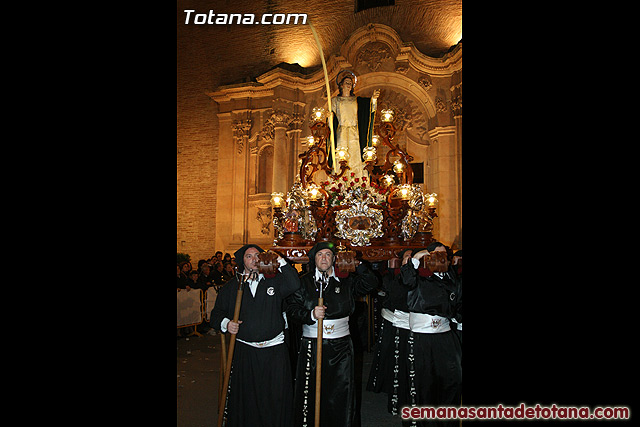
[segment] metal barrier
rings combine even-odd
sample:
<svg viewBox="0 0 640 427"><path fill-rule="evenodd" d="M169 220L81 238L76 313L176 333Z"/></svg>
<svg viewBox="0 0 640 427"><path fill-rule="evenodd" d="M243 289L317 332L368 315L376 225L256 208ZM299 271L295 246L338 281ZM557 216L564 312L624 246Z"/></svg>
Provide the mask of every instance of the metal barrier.
<svg viewBox="0 0 640 427"><path fill-rule="evenodd" d="M195 326L202 323L204 318L203 313L203 293L201 289L192 289L189 291L182 289L177 292L177 327L180 328L191 326Z"/></svg>
<svg viewBox="0 0 640 427"><path fill-rule="evenodd" d="M216 300L218 293L213 286L210 286L205 293L204 306L204 318L206 322L210 322L210 316L211 312L215 305Z"/></svg>

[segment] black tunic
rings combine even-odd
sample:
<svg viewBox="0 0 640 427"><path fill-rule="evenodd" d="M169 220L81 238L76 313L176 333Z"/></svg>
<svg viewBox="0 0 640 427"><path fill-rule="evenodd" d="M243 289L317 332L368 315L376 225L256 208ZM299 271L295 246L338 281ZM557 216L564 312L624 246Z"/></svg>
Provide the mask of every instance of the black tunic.
<svg viewBox="0 0 640 427"><path fill-rule="evenodd" d="M411 332L408 340L409 360L408 369L410 389L410 404L420 406L459 406L462 392L462 354L460 342L453 329L445 332L435 333L425 333ZM412 263L408 262L401 269L402 282L411 289L408 294L408 305L411 313L423 313L445 317L450 319L454 317L462 323L462 287L461 280L451 268L442 279L435 273L426 277L420 276ZM457 426L458 420L451 420L440 424L445 425ZM422 421L417 425L432 425L433 422Z"/></svg>
<svg viewBox="0 0 640 427"><path fill-rule="evenodd" d="M407 345L409 330L397 327L391 322L383 318L367 385L367 391L387 393L387 411L394 415L399 414L402 407L410 403L409 396L409 386L407 380L407 358L408 354ZM388 297L383 304L383 308L393 311L398 310L408 313L407 296L409 288L400 281L399 269L390 269L383 279L383 288L388 293Z"/></svg>
<svg viewBox="0 0 640 427"><path fill-rule="evenodd" d="M287 348L284 343L270 347L258 348L236 341L227 396L226 408L227 426L292 426L292 389L291 370ZM263 278L257 285L255 298L246 284L244 289L239 317L242 322L236 339L250 342L261 342L273 339L284 330L284 320L282 314L282 304L284 299L300 287L300 283L296 270L287 263L274 278ZM238 287L237 279L233 278L221 288L211 315L211 327L221 330L221 323L224 318L233 319Z"/></svg>
<svg viewBox="0 0 640 427"><path fill-rule="evenodd" d="M323 339L321 402L320 425L326 427L352 427L358 423L360 417L356 413L356 386L354 376L354 353L351 335L340 338ZM324 304L327 308L325 312L325 319L337 319L349 316L355 311L355 298L369 293L377 286L377 278L364 264L360 264L354 273L337 281L331 276L327 289L323 292ZM317 344L316 338L308 338L302 337L296 371L294 402L294 426L312 426L315 418L315 375ZM301 288L287 299L287 315L304 324L311 325L315 323L311 316L311 312L318 302L319 293L316 289L315 269L301 277Z"/></svg>

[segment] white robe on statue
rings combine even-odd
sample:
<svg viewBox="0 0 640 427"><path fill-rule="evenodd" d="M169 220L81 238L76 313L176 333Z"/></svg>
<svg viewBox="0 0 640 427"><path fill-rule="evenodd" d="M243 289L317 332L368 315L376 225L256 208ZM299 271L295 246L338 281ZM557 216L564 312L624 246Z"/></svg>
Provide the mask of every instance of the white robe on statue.
<svg viewBox="0 0 640 427"><path fill-rule="evenodd" d="M332 110L336 115L339 124L337 129L335 129L336 140L336 147L347 146L350 157L347 164L350 168L349 172L355 173L355 177L359 177L368 176L362 161L362 153L360 149L358 124L357 115L358 110L356 96L351 96L347 97L339 96L331 99L332 103Z"/></svg>

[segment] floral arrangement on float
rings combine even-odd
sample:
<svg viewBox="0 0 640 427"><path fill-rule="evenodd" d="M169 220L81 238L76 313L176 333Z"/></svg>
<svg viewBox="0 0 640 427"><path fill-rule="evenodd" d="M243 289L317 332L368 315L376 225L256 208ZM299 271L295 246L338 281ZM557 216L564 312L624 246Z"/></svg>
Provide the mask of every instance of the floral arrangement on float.
<svg viewBox="0 0 640 427"><path fill-rule="evenodd" d="M352 192L355 188L360 188L370 194L378 205L383 206L387 204L387 197L391 190L390 186L384 187L375 182L370 182L367 176L360 177L356 177L354 173L350 173L349 176L338 177L330 174L329 179L319 184L328 194L328 205L334 207L347 203Z"/></svg>

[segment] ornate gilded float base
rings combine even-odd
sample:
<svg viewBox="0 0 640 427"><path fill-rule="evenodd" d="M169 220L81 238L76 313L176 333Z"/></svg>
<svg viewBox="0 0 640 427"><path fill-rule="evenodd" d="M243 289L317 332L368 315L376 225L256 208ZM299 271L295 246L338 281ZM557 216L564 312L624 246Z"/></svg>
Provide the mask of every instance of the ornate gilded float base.
<svg viewBox="0 0 640 427"><path fill-rule="evenodd" d="M355 258L372 262L386 261L397 256L397 253L407 248L414 249L423 249L434 240L431 236L428 241L424 235L425 239L418 244L407 244L378 246L374 245L362 247L344 245L349 249L357 253ZM306 264L309 260L307 254L311 249L315 243L304 246L281 246L279 245L271 247L270 249L280 254L292 262Z"/></svg>

